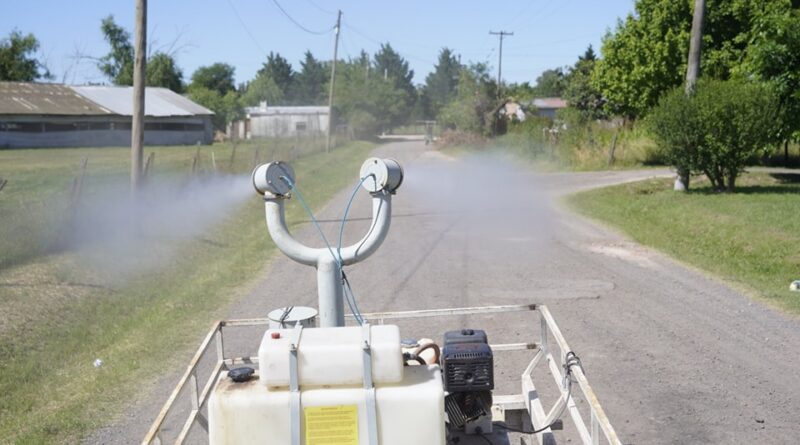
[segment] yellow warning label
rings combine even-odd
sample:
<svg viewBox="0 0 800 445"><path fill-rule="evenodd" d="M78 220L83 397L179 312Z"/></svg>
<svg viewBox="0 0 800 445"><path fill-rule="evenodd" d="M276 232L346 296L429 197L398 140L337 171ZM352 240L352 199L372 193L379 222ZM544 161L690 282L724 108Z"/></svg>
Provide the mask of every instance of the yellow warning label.
<svg viewBox="0 0 800 445"><path fill-rule="evenodd" d="M332 406L304 407L305 433L305 445L358 445L358 410L357 405L340 405Z"/></svg>

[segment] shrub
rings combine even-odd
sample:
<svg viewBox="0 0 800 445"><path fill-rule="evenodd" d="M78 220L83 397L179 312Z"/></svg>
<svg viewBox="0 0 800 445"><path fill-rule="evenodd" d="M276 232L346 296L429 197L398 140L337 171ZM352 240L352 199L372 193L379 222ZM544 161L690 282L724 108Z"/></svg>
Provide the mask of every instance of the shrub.
<svg viewBox="0 0 800 445"><path fill-rule="evenodd" d="M698 83L694 96L687 97L680 88L668 93L651 112L648 118L648 127L664 156L679 172L704 173L716 191L733 191L737 178L745 166L761 152L777 141L778 101L772 90L764 84L734 80L724 81L711 80Z"/></svg>

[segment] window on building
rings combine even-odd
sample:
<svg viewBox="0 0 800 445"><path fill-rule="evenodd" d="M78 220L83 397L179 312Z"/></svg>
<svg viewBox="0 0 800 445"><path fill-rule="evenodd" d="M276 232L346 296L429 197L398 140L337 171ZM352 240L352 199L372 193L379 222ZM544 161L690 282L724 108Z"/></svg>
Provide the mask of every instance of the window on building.
<svg viewBox="0 0 800 445"><path fill-rule="evenodd" d="M301 132L306 131L307 127L307 123L305 122L296 122L295 126L295 130L299 132Z"/></svg>

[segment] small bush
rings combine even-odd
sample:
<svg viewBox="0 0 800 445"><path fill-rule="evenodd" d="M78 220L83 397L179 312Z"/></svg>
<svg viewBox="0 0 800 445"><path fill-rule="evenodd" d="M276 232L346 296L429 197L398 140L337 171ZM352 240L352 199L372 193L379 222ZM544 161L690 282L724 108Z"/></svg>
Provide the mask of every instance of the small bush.
<svg viewBox="0 0 800 445"><path fill-rule="evenodd" d="M716 191L732 191L735 187L736 180L744 167L766 149L777 142L777 128L779 104L776 97L770 88L762 84L734 80L726 81L700 81L693 96L688 97L679 88L664 97L648 118L648 127L665 158L680 171L705 174Z"/></svg>

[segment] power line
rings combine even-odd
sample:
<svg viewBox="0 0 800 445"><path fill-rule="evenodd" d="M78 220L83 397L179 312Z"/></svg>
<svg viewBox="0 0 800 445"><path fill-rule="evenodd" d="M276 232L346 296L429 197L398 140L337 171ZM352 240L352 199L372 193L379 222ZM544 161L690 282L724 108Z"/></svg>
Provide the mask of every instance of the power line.
<svg viewBox="0 0 800 445"><path fill-rule="evenodd" d="M261 51L265 57L267 53L264 49L255 38L241 17L231 0L227 0L227 2L231 8L240 24L257 48Z"/></svg>
<svg viewBox="0 0 800 445"><path fill-rule="evenodd" d="M507 32L502 30L498 32L490 31L489 34L492 35L497 35L499 38L499 60L498 65L497 88L497 94L498 98L502 97L502 73L503 41L505 36L512 36L515 34L512 32Z"/></svg>
<svg viewBox="0 0 800 445"><path fill-rule="evenodd" d="M337 12L331 11L324 8L323 8L313 1L311 0L306 0L306 1L319 11L332 15L337 15Z"/></svg>
<svg viewBox="0 0 800 445"><path fill-rule="evenodd" d="M277 0L272 0L272 3L281 11L284 16L288 19L296 26L300 29L308 33L316 35L323 35L328 33L336 27L334 27L320 31L311 30L301 24L297 21L290 15L288 13L280 4Z"/></svg>

